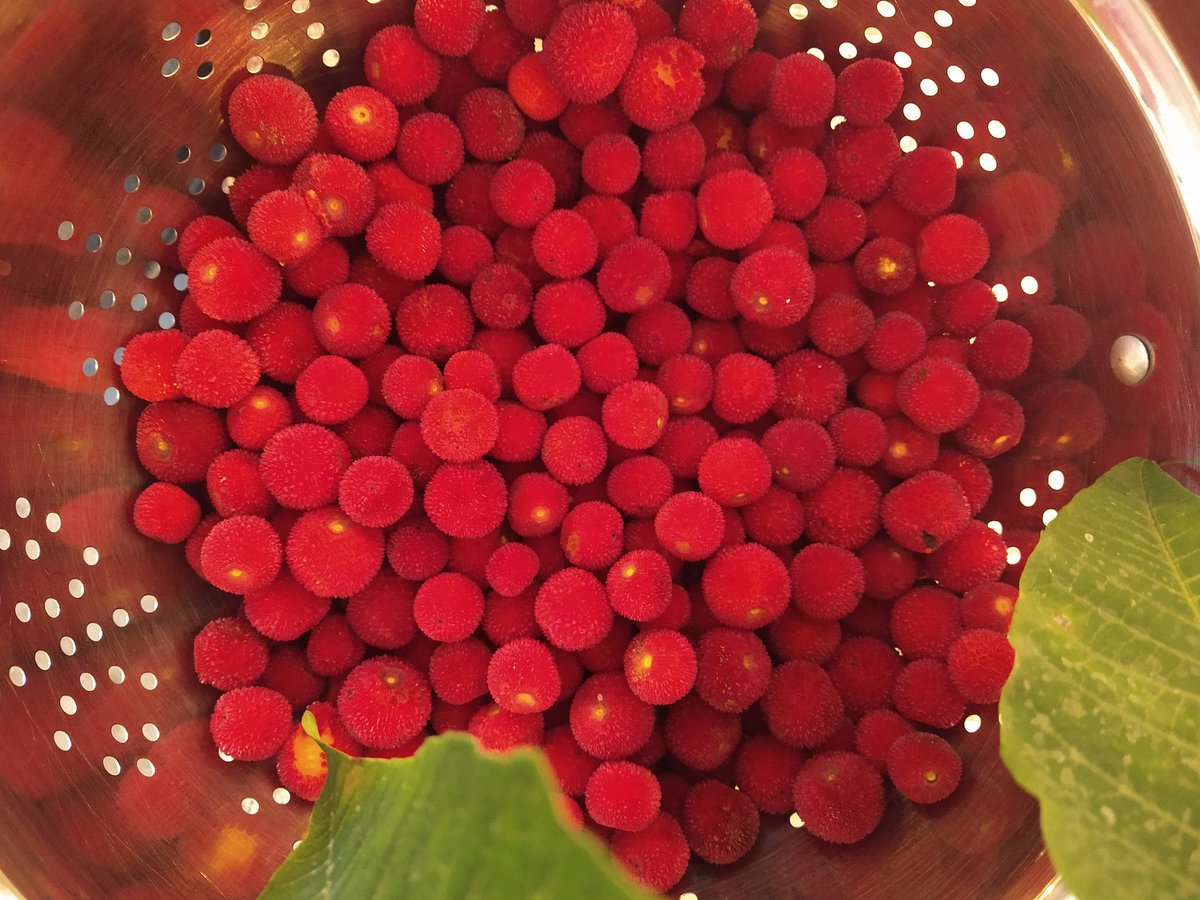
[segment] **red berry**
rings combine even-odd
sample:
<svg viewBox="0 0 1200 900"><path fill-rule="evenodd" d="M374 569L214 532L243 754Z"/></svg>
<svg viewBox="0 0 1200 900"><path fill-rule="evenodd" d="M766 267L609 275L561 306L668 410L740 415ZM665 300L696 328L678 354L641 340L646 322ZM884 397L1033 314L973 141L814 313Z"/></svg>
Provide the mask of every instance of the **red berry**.
<svg viewBox="0 0 1200 900"><path fill-rule="evenodd" d="M306 646L306 659L311 670L316 674L330 677L343 675L361 661L365 652L365 645L349 626L344 615L334 613L327 616L311 630Z"/></svg>
<svg viewBox="0 0 1200 900"><path fill-rule="evenodd" d="M268 660L268 646L265 640L243 620L231 617L211 619L199 632L193 642L193 665L199 681L223 691L253 685L264 673Z"/></svg>
<svg viewBox="0 0 1200 900"><path fill-rule="evenodd" d="M891 709L880 708L866 713L856 724L854 739L854 750L881 769L885 769L888 752L893 744L901 737L914 732L913 726L905 719Z"/></svg>
<svg viewBox="0 0 1200 900"><path fill-rule="evenodd" d="M947 663L951 680L966 699L975 703L996 703L999 699L1002 688L1012 670L1015 657L1014 650L1004 635L994 630L983 628L973 628L962 633L949 647Z"/></svg>
<svg viewBox="0 0 1200 900"><path fill-rule="evenodd" d="M674 37L664 37L644 43L638 47L620 84L619 97L622 109L634 124L654 132L666 130L686 122L698 109L705 93L705 84L701 74L705 58L692 44Z"/></svg>
<svg viewBox="0 0 1200 900"><path fill-rule="evenodd" d="M614 834L610 846L613 856L636 881L650 890L665 892L676 885L682 878L687 868L690 854L687 841L677 821L667 813L660 813L648 827L638 832L621 831Z"/></svg>
<svg viewBox="0 0 1200 900"><path fill-rule="evenodd" d="M271 165L289 165L298 162L310 148L317 134L317 114L312 99L304 88L288 79L273 75L259 74L240 82L229 96L228 113L230 129L238 143L259 162Z"/></svg>
<svg viewBox="0 0 1200 900"><path fill-rule="evenodd" d="M965 700L953 683L946 665L933 659L919 659L905 665L896 677L892 699L896 711L913 722L943 729L953 727L961 720L965 709Z"/></svg>
<svg viewBox="0 0 1200 900"><path fill-rule="evenodd" d="M152 539L171 544L180 543L188 539L200 521L201 511L200 505L192 496L176 485L157 481L145 488L138 496L134 504L133 523L138 532Z"/></svg>
<svg viewBox="0 0 1200 900"><path fill-rule="evenodd" d="M319 596L349 597L363 589L379 572L385 553L384 538L381 530L360 525L344 514L338 507L328 506L306 512L293 526L287 537L287 558L289 569L300 584Z"/></svg>
<svg viewBox="0 0 1200 900"><path fill-rule="evenodd" d="M654 708L636 697L630 690L621 672L606 672L590 676L579 688L570 705L569 721L572 733L582 749L600 760L620 759L634 753L649 740L655 721Z"/></svg>
<svg viewBox="0 0 1200 900"><path fill-rule="evenodd" d="M689 793L683 807L682 823L689 845L696 855L708 862L723 865L732 864L747 854L757 839L759 831L759 812L753 801L744 794L719 781L707 780L695 785Z"/></svg>
<svg viewBox="0 0 1200 900"><path fill-rule="evenodd" d="M931 146L924 146L904 155L896 168L890 190L892 195L905 210L923 217L935 216L945 212L954 200L956 189L957 170L953 154L947 149Z"/></svg>
<svg viewBox="0 0 1200 900"><path fill-rule="evenodd" d="M369 390L366 377L360 369L345 357L330 355L316 357L296 378L295 399L302 413L311 421L324 425L337 425L348 421L364 409L367 403Z"/></svg>
<svg viewBox="0 0 1200 900"><path fill-rule="evenodd" d="M787 746L808 748L819 746L832 735L839 725L843 714L843 704L829 677L819 666L806 661L795 660L776 666L761 705L771 734Z"/></svg>
<svg viewBox="0 0 1200 900"><path fill-rule="evenodd" d="M396 523L410 508L413 498L413 487L411 475L402 464L386 456L366 456L357 460L348 467L339 484L338 496L339 504L349 517L359 524L370 527L386 527Z"/></svg>
<svg viewBox="0 0 1200 900"><path fill-rule="evenodd" d="M122 382L129 392L140 399L152 402L178 399L183 396L175 372L178 359L188 345L188 338L180 331L169 330L143 333L135 336L126 343L120 369Z"/></svg>
<svg viewBox="0 0 1200 900"><path fill-rule="evenodd" d="M953 793L961 780L962 762L955 749L941 737L930 733L913 732L900 737L893 742L885 757L888 777L903 796L916 803L926 804L939 802Z"/></svg>
<svg viewBox="0 0 1200 900"><path fill-rule="evenodd" d="M337 697L338 715L351 735L366 747L380 749L393 748L415 737L428 721L432 706L428 682L417 670L397 657L382 655L370 658L360 663L347 674Z"/></svg>
<svg viewBox="0 0 1200 900"><path fill-rule="evenodd" d="M439 58L423 45L414 29L403 25L393 25L378 31L367 44L364 60L366 76L372 86L388 96L398 107L419 103L432 95L437 85L441 70Z"/></svg>
<svg viewBox="0 0 1200 900"><path fill-rule="evenodd" d="M768 688L772 667L766 648L758 637L747 631L718 627L706 631L700 638L696 646L697 658L696 693L709 705L722 712L741 713L761 698Z"/></svg>
<svg viewBox="0 0 1200 900"><path fill-rule="evenodd" d="M602 640L612 627L613 614L602 583L592 573L576 568L565 568L549 577L538 590L534 611L537 623L551 644L565 650L579 650L594 646Z"/></svg>
<svg viewBox="0 0 1200 900"><path fill-rule="evenodd" d="M889 536L903 547L918 553L931 553L961 534L966 527L971 515L970 507L960 485L951 477L941 472L927 471L916 474L890 490L883 499L880 509L882 522Z"/></svg>
<svg viewBox="0 0 1200 900"><path fill-rule="evenodd" d="M561 92L575 103L596 103L615 91L633 58L637 42L637 35L632 21L622 8L598 2L586 2L565 8L545 35L544 49L548 73Z"/></svg>
<svg viewBox="0 0 1200 900"><path fill-rule="evenodd" d="M588 484L595 481L603 471L607 458L607 448L602 429L593 419L586 416L569 416L556 422L547 430L542 447L541 458L548 472L561 483L572 485Z"/></svg>
<svg viewBox="0 0 1200 900"><path fill-rule="evenodd" d="M707 772L716 769L732 757L741 739L743 721L735 714L718 712L693 693L668 708L664 729L664 735L669 751L677 760L695 770Z"/></svg>
<svg viewBox="0 0 1200 900"><path fill-rule="evenodd" d="M759 544L748 543L726 548L717 553L706 566L702 578L702 587L705 601L715 617L724 624L739 628L756 628L768 624L778 618L787 606L791 596L791 584L786 567L773 552Z"/></svg>
<svg viewBox="0 0 1200 900"><path fill-rule="evenodd" d="M763 232L775 213L767 183L759 176L747 171L730 171L709 177L701 185L697 195L697 207L699 226L708 242L722 249L739 249L753 243Z"/></svg>
<svg viewBox="0 0 1200 900"><path fill-rule="evenodd" d="M687 695L694 685L697 673L696 653L689 640L677 630L651 629L639 633L628 645L625 651L623 668L627 683L635 695L645 702L657 705L671 705Z"/></svg>
<svg viewBox="0 0 1200 900"><path fill-rule="evenodd" d="M967 591L962 598L960 609L963 626L968 629L986 628L1002 634L1008 634L1015 605L1018 597L1017 587L1000 582L989 582L975 587Z"/></svg>
<svg viewBox="0 0 1200 900"><path fill-rule="evenodd" d="M210 719L210 728L214 742L221 751L237 760L254 761L266 759L274 755L283 744L292 728L292 712L290 703L282 694L264 687L242 687L224 693L217 701Z"/></svg>
<svg viewBox="0 0 1200 900"><path fill-rule="evenodd" d="M824 620L838 620L850 613L861 599L865 585L863 565L855 554L841 547L830 544L812 543L797 552L792 560L790 568L793 587L793 601L797 609L813 619Z"/></svg>
<svg viewBox="0 0 1200 900"><path fill-rule="evenodd" d="M334 95L326 107L323 122L326 131L339 151L351 159L363 163L381 159L390 154L395 147L399 129L399 117L393 102L379 91L367 86L351 86Z"/></svg>
<svg viewBox="0 0 1200 900"><path fill-rule="evenodd" d="M507 507L508 491L504 479L492 465L483 460L464 464L448 463L440 466L430 479L425 489L424 508L431 522L446 535L459 538L481 537L494 531L503 521Z"/></svg>
<svg viewBox="0 0 1200 900"><path fill-rule="evenodd" d="M836 83L833 73L826 63L807 53L793 53L778 61L771 76L768 95L768 109L782 124L794 127L824 125L831 116L834 104Z"/></svg>
<svg viewBox="0 0 1200 900"><path fill-rule="evenodd" d="M917 263L922 275L930 281L951 285L960 284L976 276L987 261L990 251L988 236L979 222L962 214L947 214L934 219L925 226L918 236L916 246Z"/></svg>
<svg viewBox="0 0 1200 900"><path fill-rule="evenodd" d="M388 271L402 278L423 279L436 269L441 250L441 227L431 213L411 203L399 202L381 206L366 228L366 242L371 255Z"/></svg>
<svg viewBox="0 0 1200 900"><path fill-rule="evenodd" d="M884 809L884 795L881 774L870 762L857 754L845 752L832 752L818 755L806 762L797 775L793 795L795 809L809 831L820 839L837 844L856 844L876 829L882 818Z"/></svg>
<svg viewBox="0 0 1200 900"><path fill-rule="evenodd" d="M224 519L215 525L204 540L201 551L201 567L205 578L216 587L229 593L244 594L261 589L276 579L282 565L283 549L278 535L268 522L260 517L243 515Z"/></svg>
<svg viewBox="0 0 1200 900"><path fill-rule="evenodd" d="M511 712L524 714L545 711L559 699L561 687L560 676L551 652L544 643L528 638L519 638L498 648L492 656L487 669L487 688L495 702L502 708Z"/></svg>
<svg viewBox="0 0 1200 900"><path fill-rule="evenodd" d="M876 58L867 58L850 63L836 78L836 98L835 109L853 126L863 126L879 124L888 118L898 105L903 89L903 73L893 62Z"/></svg>
<svg viewBox="0 0 1200 900"><path fill-rule="evenodd" d="M499 432L499 420L496 407L478 392L468 389L458 389L436 393L425 406L420 419L422 436L429 447L441 458L453 463L463 463L479 459L492 449Z"/></svg>
<svg viewBox="0 0 1200 900"><path fill-rule="evenodd" d="M628 761L602 762L595 770L587 782L585 798L588 814L600 825L628 832L639 832L650 826L659 814L661 790L657 779L649 769Z"/></svg>
<svg viewBox="0 0 1200 900"><path fill-rule="evenodd" d="M416 31L423 43L436 53L449 57L461 57L469 53L477 41L485 17L484 6L481 0L417 0L413 10L413 18Z"/></svg>

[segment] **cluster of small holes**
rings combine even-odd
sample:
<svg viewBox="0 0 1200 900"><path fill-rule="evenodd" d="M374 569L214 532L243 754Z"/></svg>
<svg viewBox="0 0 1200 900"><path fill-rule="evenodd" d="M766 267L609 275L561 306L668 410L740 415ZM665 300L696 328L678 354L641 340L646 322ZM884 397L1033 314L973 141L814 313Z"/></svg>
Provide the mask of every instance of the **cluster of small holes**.
<svg viewBox="0 0 1200 900"><path fill-rule="evenodd" d="M161 71L162 76L169 78L177 74L183 66L178 57L173 56L164 61ZM169 43L177 39L182 32L182 26L176 22L172 22L163 28L162 37L163 41ZM202 80L209 78L214 72L214 65L211 60L204 60L196 67L196 77ZM202 29L194 37L192 43L197 48L207 47L212 41L212 32L208 29Z"/></svg>

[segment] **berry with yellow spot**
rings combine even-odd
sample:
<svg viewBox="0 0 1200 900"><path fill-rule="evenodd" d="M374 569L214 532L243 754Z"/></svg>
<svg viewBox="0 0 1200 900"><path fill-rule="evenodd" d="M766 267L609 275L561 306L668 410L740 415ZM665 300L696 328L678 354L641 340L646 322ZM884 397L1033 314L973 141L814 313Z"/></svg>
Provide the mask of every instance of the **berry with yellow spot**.
<svg viewBox="0 0 1200 900"><path fill-rule="evenodd" d="M671 600L671 571L668 563L661 553L647 549L635 549L621 556L609 570L606 581L609 603L618 614L637 622L645 622L653 620L665 611Z"/></svg>
<svg viewBox="0 0 1200 900"><path fill-rule="evenodd" d="M559 699L561 688L560 676L551 651L543 642L529 638L520 638L503 645L495 651L487 668L487 688L493 699L501 708L513 713L525 714L545 711Z"/></svg>
<svg viewBox="0 0 1200 900"><path fill-rule="evenodd" d="M690 640L682 632L666 629L650 629L638 633L629 643L624 654L623 669L628 686L639 699L655 705L670 705L680 700L691 691L697 677L697 663L695 650Z"/></svg>
<svg viewBox="0 0 1200 900"><path fill-rule="evenodd" d="M342 154L360 163L372 162L386 157L395 149L399 128L399 115L394 103L379 91L364 85L355 85L342 90L332 98L326 107L323 121L325 128L334 144Z"/></svg>
<svg viewBox="0 0 1200 900"><path fill-rule="evenodd" d="M655 724L655 712L653 706L641 700L631 691L622 672L606 672L591 676L578 689L570 705L569 722L572 734L582 749L597 759L604 760L625 758L637 752L649 740Z"/></svg>
<svg viewBox="0 0 1200 900"><path fill-rule="evenodd" d="M325 753L298 723L290 736L285 742L276 757L276 768L281 784L295 796L310 802L315 801L324 784L328 767ZM317 701L306 707L314 716L318 733L322 741L346 754L359 755L364 751L360 743L353 738L339 719L334 704L324 701Z"/></svg>

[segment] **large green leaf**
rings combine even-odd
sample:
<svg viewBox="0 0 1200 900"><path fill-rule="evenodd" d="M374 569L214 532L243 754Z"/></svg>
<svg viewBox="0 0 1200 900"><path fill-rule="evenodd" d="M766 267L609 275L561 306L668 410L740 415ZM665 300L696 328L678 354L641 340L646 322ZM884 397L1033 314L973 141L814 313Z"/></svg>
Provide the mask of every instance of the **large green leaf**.
<svg viewBox="0 0 1200 900"><path fill-rule="evenodd" d="M1046 530L1025 571L1011 633L1018 661L1001 699L1001 755L1017 780L1040 800L1043 836L1066 885L1082 898L1200 898L1200 500L1151 462L1133 459L1118 466L1075 497Z"/></svg>
<svg viewBox="0 0 1200 900"><path fill-rule="evenodd" d="M324 746L329 762L327 782L314 808L307 836L275 873L261 896L267 900L290 898L394 898L406 900L552 900L585 898L600 900L641 900L650 896L632 887L592 836L566 831L555 808L547 765L536 751L520 750L502 755L484 753L473 739L460 733L429 738L411 759L355 759Z"/></svg>

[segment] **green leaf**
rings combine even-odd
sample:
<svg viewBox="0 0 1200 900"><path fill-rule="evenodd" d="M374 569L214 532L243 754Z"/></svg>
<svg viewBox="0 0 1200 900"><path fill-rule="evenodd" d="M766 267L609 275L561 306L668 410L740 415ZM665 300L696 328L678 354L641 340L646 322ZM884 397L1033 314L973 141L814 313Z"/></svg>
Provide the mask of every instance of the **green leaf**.
<svg viewBox="0 0 1200 900"><path fill-rule="evenodd" d="M592 836L565 830L557 810L548 766L539 752L519 750L502 755L485 753L470 736L450 733L431 738L409 759L351 758L319 741L328 758L328 779L315 805L307 835L275 873L261 896L265 900L288 898L405 898L409 900L521 900L589 897L598 900L644 900L650 896L632 886ZM317 740L310 714L305 714L305 729Z"/></svg>
<svg viewBox="0 0 1200 900"><path fill-rule="evenodd" d="M1148 460L1130 460L1116 467L1068 503L1044 533L1025 570L1010 636L1016 650L1016 666L1001 698L1001 756L1017 780L1040 800L1042 828L1049 852L1066 885L1081 898L1200 898L1200 500Z"/></svg>

